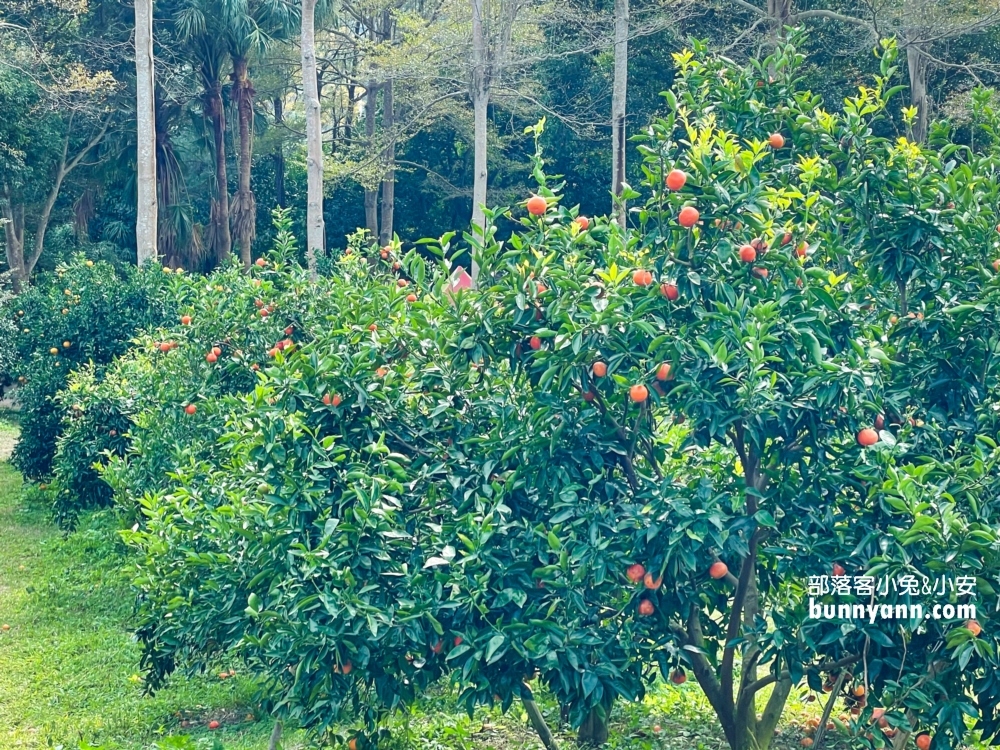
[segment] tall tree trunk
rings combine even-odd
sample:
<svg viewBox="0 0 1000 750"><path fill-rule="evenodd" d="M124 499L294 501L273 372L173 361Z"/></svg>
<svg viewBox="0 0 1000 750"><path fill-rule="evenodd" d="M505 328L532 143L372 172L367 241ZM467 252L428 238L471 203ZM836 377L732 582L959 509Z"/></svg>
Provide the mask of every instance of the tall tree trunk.
<svg viewBox="0 0 1000 750"><path fill-rule="evenodd" d="M27 286L29 276L25 271L23 206L14 207L9 186L5 184L2 204L6 245L6 257L12 280L14 293L18 294Z"/></svg>
<svg viewBox="0 0 1000 750"><path fill-rule="evenodd" d="M230 226L230 214L226 157L225 134L226 128L224 107L221 92L221 82L216 81L207 93L207 107L212 124L215 150L215 165L217 193L212 212L212 222L214 226L213 240L216 265L227 261L232 249Z"/></svg>
<svg viewBox="0 0 1000 750"><path fill-rule="evenodd" d="M282 141L278 140L273 156L274 162L275 182L274 186L276 206L284 208L286 203L285 186L285 158L283 152ZM283 123L283 102L282 97L278 96L273 99L275 125Z"/></svg>
<svg viewBox="0 0 1000 750"><path fill-rule="evenodd" d="M237 106L239 141L239 173L238 188L232 208L232 217L235 235L240 247L240 257L245 269L249 269L252 259L251 250L256 231L256 200L251 188L251 182L254 90L248 74L248 59L244 56L233 58L233 97Z"/></svg>
<svg viewBox="0 0 1000 750"><path fill-rule="evenodd" d="M306 113L307 162L307 261L311 274L316 275L316 256L325 252L323 208L323 180L324 172L319 88L315 49L315 14L316 0L302 0L301 37L301 59Z"/></svg>
<svg viewBox="0 0 1000 750"><path fill-rule="evenodd" d="M919 143L925 143L928 131L930 100L927 89L928 70L930 61L922 47L917 44L907 44L906 49L910 87L910 93L911 105L917 108L917 115L913 125L913 140Z"/></svg>
<svg viewBox="0 0 1000 750"><path fill-rule="evenodd" d="M472 26L472 71L470 93L472 99L474 114L474 168L472 225L485 231L485 218L484 209L487 198L488 165L487 160L487 119L490 94L490 72L487 67L487 54L483 20L484 10L484 0L471 0ZM478 263L473 259L471 276L475 284L479 274Z"/></svg>
<svg viewBox="0 0 1000 750"><path fill-rule="evenodd" d="M614 25L614 76L612 98L612 130L613 152L612 190L614 197L612 211L620 226L624 227L626 222L626 208L619 200L622 195L625 178L626 148L626 138L625 127L628 61L629 9L629 0L615 0L614 7L615 20Z"/></svg>
<svg viewBox="0 0 1000 750"><path fill-rule="evenodd" d="M786 38L785 28L791 24L792 8L792 0L767 0L767 12L771 42L771 47L775 46Z"/></svg>
<svg viewBox="0 0 1000 750"><path fill-rule="evenodd" d="M157 221L156 136L154 94L154 71L152 25L152 0L135 0L135 44L137 131L137 214L136 227L137 261L139 265L157 258Z"/></svg>
<svg viewBox="0 0 1000 750"><path fill-rule="evenodd" d="M366 142L368 149L374 148L375 123L376 115L378 85L373 81L369 81L366 88L365 111L365 128ZM378 217L377 212L378 188L370 189L366 187L364 194L364 203L366 222L366 227L372 239L376 241L379 237Z"/></svg>
<svg viewBox="0 0 1000 750"><path fill-rule="evenodd" d="M384 246L392 241L394 214L395 160L394 121L393 82L390 78L383 86L383 127L387 141L385 149L385 172L382 183L381 227L380 236L380 244Z"/></svg>

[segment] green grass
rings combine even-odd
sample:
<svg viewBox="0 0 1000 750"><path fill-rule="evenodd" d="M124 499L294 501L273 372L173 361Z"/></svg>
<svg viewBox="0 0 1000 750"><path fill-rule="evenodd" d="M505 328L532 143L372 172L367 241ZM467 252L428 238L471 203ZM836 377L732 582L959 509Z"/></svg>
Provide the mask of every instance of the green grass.
<svg viewBox="0 0 1000 750"><path fill-rule="evenodd" d="M51 525L35 490L24 491L19 475L0 457L0 623L10 627L0 633L0 750L64 747L76 749L82 741L107 750L152 750L156 748L265 750L272 725L269 719L256 716L253 681L242 675L222 682L217 676L176 677L154 697L144 696L137 668L139 650L128 630L133 599L128 583L129 563L127 552L117 538L115 516L106 512L86 517L77 531L65 537ZM480 711L471 719L457 708L453 690L444 683L408 712L394 716L390 725L394 738L388 750L533 750L541 747L518 704L505 716L498 711ZM725 742L702 692L691 681L680 687L658 684L641 704L616 703L608 750L724 750ZM817 704L806 705L793 695L775 748L797 748L804 719L817 714ZM15 423L0 417L0 450L9 449L16 435ZM558 727L558 708L543 694L537 698L551 726ZM302 736L292 733L284 737L284 750L311 748ZM557 733L563 748L576 748L570 729L562 726ZM219 732L208 732L207 723L214 718L223 723ZM166 738L181 734L191 736L191 743Z"/></svg>

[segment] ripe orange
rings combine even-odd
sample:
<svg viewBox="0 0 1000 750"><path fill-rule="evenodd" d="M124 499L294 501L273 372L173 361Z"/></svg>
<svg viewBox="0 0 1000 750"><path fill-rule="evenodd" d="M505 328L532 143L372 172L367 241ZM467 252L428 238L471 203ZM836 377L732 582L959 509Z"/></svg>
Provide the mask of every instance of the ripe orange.
<svg viewBox="0 0 1000 750"><path fill-rule="evenodd" d="M546 199L540 196L532 196L527 202L526 206L529 213L535 216L540 216L546 213L547 207L547 203Z"/></svg>
<svg viewBox="0 0 1000 750"><path fill-rule="evenodd" d="M589 218L585 216L578 216L575 221L581 231L585 231L589 228L590 222Z"/></svg>
<svg viewBox="0 0 1000 750"><path fill-rule="evenodd" d="M633 402L642 403L648 398L648 390L646 386L641 384L635 384L630 387L629 395Z"/></svg>
<svg viewBox="0 0 1000 750"><path fill-rule="evenodd" d="M461 645L463 641L463 637L461 636L455 636L454 640L453 638L453 643L455 647Z"/></svg>
<svg viewBox="0 0 1000 750"><path fill-rule="evenodd" d="M409 303L413 303L417 301L417 297L415 294L411 293L407 295L406 300Z"/></svg>
<svg viewBox="0 0 1000 750"><path fill-rule="evenodd" d="M884 416L880 414L875 417L874 423L874 427L877 431L883 429L884 425Z"/></svg>
<svg viewBox="0 0 1000 750"><path fill-rule="evenodd" d="M978 637L982 631L982 627L981 626L976 619L971 619L965 622L965 626L972 634L973 636Z"/></svg>
<svg viewBox="0 0 1000 750"><path fill-rule="evenodd" d="M852 691L854 696L859 697L864 696L866 691L864 686L860 685L856 685Z"/></svg>
<svg viewBox="0 0 1000 750"><path fill-rule="evenodd" d="M878 442L879 439L878 434L873 428L864 428L857 434L857 440L859 444L866 447L871 446Z"/></svg>
<svg viewBox="0 0 1000 750"><path fill-rule="evenodd" d="M646 573L643 579L644 587L651 590L655 590L659 589L662 584L662 576L656 579L653 578L652 573Z"/></svg>
<svg viewBox="0 0 1000 750"><path fill-rule="evenodd" d="M768 142L770 146L774 149L779 149L785 146L785 140L783 136L779 133L774 133L769 137Z"/></svg>
<svg viewBox="0 0 1000 750"><path fill-rule="evenodd" d="M210 363L214 363L217 361L218 357L214 352L209 352L206 356L206 360Z"/></svg>
<svg viewBox="0 0 1000 750"><path fill-rule="evenodd" d="M596 394L592 391L588 391L583 393L582 397L584 401L589 403L594 401L596 398Z"/></svg>
<svg viewBox="0 0 1000 750"><path fill-rule="evenodd" d="M652 731L657 734L661 732L662 730L661 725L657 724L652 727Z"/></svg>
<svg viewBox="0 0 1000 750"><path fill-rule="evenodd" d="M672 191L678 191L682 189L686 183L687 177L686 173L677 169L675 169L668 173L665 182L668 188Z"/></svg>
<svg viewBox="0 0 1000 750"><path fill-rule="evenodd" d="M0 629L4 632L9 632L10 628L9 624L4 623L6 624L0 625Z"/></svg>
<svg viewBox="0 0 1000 750"><path fill-rule="evenodd" d="M57 355L59 350L55 347L52 347L50 350L50 354L55 355Z"/></svg>
<svg viewBox="0 0 1000 750"><path fill-rule="evenodd" d="M190 325L192 319L190 315L185 315L181 317L181 321L182 325L186 325L184 326Z"/></svg>
<svg viewBox="0 0 1000 750"><path fill-rule="evenodd" d="M667 381L670 377L671 369L671 365L668 363L663 363L657 368L656 379L662 382Z"/></svg>
<svg viewBox="0 0 1000 750"><path fill-rule="evenodd" d="M678 668L672 672L671 677L671 682L677 685L682 684L686 682L687 678L685 671L680 668Z"/></svg>
<svg viewBox="0 0 1000 750"><path fill-rule="evenodd" d="M931 745L932 739L930 735L926 733L921 733L923 734L918 735L915 742L918 750L929 750Z"/></svg>
<svg viewBox="0 0 1000 750"><path fill-rule="evenodd" d="M832 572L833 576L838 576L836 577L844 576L846 572L845 568L838 563L834 563L832 567Z"/></svg>
<svg viewBox="0 0 1000 750"><path fill-rule="evenodd" d="M332 406L337 407L341 404L342 400L340 396L335 394L332 398Z"/></svg>
<svg viewBox="0 0 1000 750"><path fill-rule="evenodd" d="M328 394L324 394L322 398L322 402L326 405L331 405L332 401L332 397Z"/></svg>
<svg viewBox="0 0 1000 750"><path fill-rule="evenodd" d="M756 260L757 254L756 250L750 245L743 245L739 251L739 256L742 261L748 263L754 262Z"/></svg>
<svg viewBox="0 0 1000 750"><path fill-rule="evenodd" d="M349 659L343 663L342 668L342 673L346 676L352 671L353 667L352 663Z"/></svg>
<svg viewBox="0 0 1000 750"><path fill-rule="evenodd" d="M638 563L629 566L626 571L626 575L632 583L637 583L643 580L644 576L646 575L646 571L643 565Z"/></svg>
<svg viewBox="0 0 1000 750"><path fill-rule="evenodd" d="M797 257L803 258L807 256L808 248L807 243L803 242L797 245L795 250Z"/></svg>
<svg viewBox="0 0 1000 750"><path fill-rule="evenodd" d="M208 723L208 729L211 730L217 730L221 726L219 721L215 720L213 720Z"/></svg>
<svg viewBox="0 0 1000 750"><path fill-rule="evenodd" d="M357 750L358 746L356 738L353 738L349 741L348 746L348 750Z"/></svg>
<svg viewBox="0 0 1000 750"><path fill-rule="evenodd" d="M997 259L993 261L992 266L995 272L1000 272L1000 259Z"/></svg>
<svg viewBox="0 0 1000 750"><path fill-rule="evenodd" d="M376 371L377 376L381 377L385 377L388 373L387 369L383 367L379 367Z"/></svg>
<svg viewBox="0 0 1000 750"><path fill-rule="evenodd" d="M728 567L724 562L718 561L713 563L709 570L709 573L712 578L718 580L724 578L728 573Z"/></svg>
<svg viewBox="0 0 1000 750"><path fill-rule="evenodd" d="M169 342L161 342L159 346L160 351L165 353L171 350L172 346Z"/></svg>
<svg viewBox="0 0 1000 750"><path fill-rule="evenodd" d="M691 206L686 206L679 212L678 221L681 226L685 228L691 228L698 222L700 215L697 209Z"/></svg>
<svg viewBox="0 0 1000 750"><path fill-rule="evenodd" d="M668 283L663 283L660 288L662 294L670 301L676 301L680 295L678 289L674 284Z"/></svg>
<svg viewBox="0 0 1000 750"><path fill-rule="evenodd" d="M536 291L538 295L542 295L548 291L546 286L539 282L536 286Z"/></svg>
<svg viewBox="0 0 1000 750"><path fill-rule="evenodd" d="M369 325L368 329L369 331L373 331L377 330L377 324L373 323Z"/></svg>
<svg viewBox="0 0 1000 750"><path fill-rule="evenodd" d="M653 280L652 274L648 270L640 269L634 272L632 278L633 281L636 285L644 287L649 286Z"/></svg>
<svg viewBox="0 0 1000 750"><path fill-rule="evenodd" d="M397 286L401 288L405 287L407 286L409 282L405 279L399 279L397 282Z"/></svg>
<svg viewBox="0 0 1000 750"><path fill-rule="evenodd" d="M761 267L754 267L752 270L755 275L762 279L767 279L769 272L767 268Z"/></svg>
<svg viewBox="0 0 1000 750"><path fill-rule="evenodd" d="M542 340L536 336L532 336L529 341L529 344L532 349L537 350L541 348L542 344Z"/></svg>
<svg viewBox="0 0 1000 750"><path fill-rule="evenodd" d="M196 413L197 409L196 405L192 404L188 404L185 408L185 412L189 415L193 415Z"/></svg>
<svg viewBox="0 0 1000 750"><path fill-rule="evenodd" d="M598 361L593 364L592 369L593 375L598 378L603 378L607 373L607 364L602 361Z"/></svg>
<svg viewBox="0 0 1000 750"><path fill-rule="evenodd" d="M809 737L803 737L800 742L800 746L807 748L813 746L813 739Z"/></svg>
<svg viewBox="0 0 1000 750"><path fill-rule="evenodd" d="M652 615L654 611L654 607L652 603L648 600L642 600L639 605L638 611L641 616L648 616Z"/></svg>
<svg viewBox="0 0 1000 750"><path fill-rule="evenodd" d="M786 232L783 236L781 242L781 246L786 246L791 243L793 237L790 232Z"/></svg>
<svg viewBox="0 0 1000 750"><path fill-rule="evenodd" d="M438 654L442 652L443 648L443 644L441 640L437 640L434 644L431 649L433 653Z"/></svg>
<svg viewBox="0 0 1000 750"><path fill-rule="evenodd" d="M259 316L263 318L267 317L269 314L269 309L266 307L259 309Z"/></svg>
<svg viewBox="0 0 1000 750"><path fill-rule="evenodd" d="M267 261L263 258L258 258L256 262L255 262L258 267L262 268L266 266L267 265Z"/></svg>

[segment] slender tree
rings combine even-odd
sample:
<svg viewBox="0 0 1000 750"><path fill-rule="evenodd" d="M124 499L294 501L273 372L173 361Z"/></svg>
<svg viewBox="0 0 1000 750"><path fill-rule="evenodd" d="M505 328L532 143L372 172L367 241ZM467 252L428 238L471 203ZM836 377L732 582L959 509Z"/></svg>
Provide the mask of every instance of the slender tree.
<svg viewBox="0 0 1000 750"><path fill-rule="evenodd" d="M473 130L474 156L472 226L483 229L485 225L484 207L486 203L488 171L487 156L487 122L490 91L490 73L487 56L487 43L484 28L484 8L485 0L471 0L472 34L472 62L469 91L473 107L474 126ZM477 280L479 269L474 261L472 269L473 281Z"/></svg>
<svg viewBox="0 0 1000 750"><path fill-rule="evenodd" d="M325 251L323 208L323 163L321 115L318 86L315 40L315 20L316 0L302 0L301 15L301 60L306 117L307 163L307 240L306 253L310 271L316 274L316 257Z"/></svg>
<svg viewBox="0 0 1000 750"><path fill-rule="evenodd" d="M614 197L612 211L616 216L619 224L624 228L627 214L624 204L621 200L625 179L626 145L626 108L628 64L629 6L629 0L614 0L614 69L611 118L613 155L612 174L612 190Z"/></svg>
<svg viewBox="0 0 1000 750"><path fill-rule="evenodd" d="M137 207L136 234L137 260L140 265L157 257L157 223L156 132L154 96L154 70L152 24L152 0L135 0L135 52L136 74L137 150Z"/></svg>

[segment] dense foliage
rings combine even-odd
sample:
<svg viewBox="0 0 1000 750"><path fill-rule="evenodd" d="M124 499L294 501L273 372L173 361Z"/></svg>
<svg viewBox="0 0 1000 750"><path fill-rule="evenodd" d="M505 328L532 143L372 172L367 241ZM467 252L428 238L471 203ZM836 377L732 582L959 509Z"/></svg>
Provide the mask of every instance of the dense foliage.
<svg viewBox="0 0 1000 750"><path fill-rule="evenodd" d="M57 284L25 294L20 348L52 392L65 382L61 350L46 355L45 344L69 322L88 359L53 402L26 439L46 447L60 429L54 487L60 515L114 498L126 514L138 560L139 628L148 687L155 689L176 669L204 669L221 656L243 659L275 713L324 736L345 718L357 722L356 746L374 747L384 736L380 721L443 675L454 682L466 707L531 701L533 683L551 690L586 740L601 743L614 700L639 700L651 679L698 680L733 750L767 749L790 692L799 687L843 701L853 717L846 728L858 746L879 747L927 731L938 749L966 741L968 716L984 741L997 738L1000 658L984 601L1000 586L995 504L998 492L996 316L1000 259L1000 118L978 91L976 149L955 144L941 127L928 147L884 133L898 87L897 48L887 41L877 49L878 73L835 113L803 83L803 56L790 45L742 68L699 45L674 57L678 77L658 118L637 142L643 179L630 193L633 227L579 215L541 159L542 123L534 127L536 193L525 208L490 210L486 238L466 237L482 271L476 289L455 289L453 234L411 250L355 243L315 279L297 264L287 216L279 215L277 249L245 274L231 265L206 276L142 271L111 283L107 268L82 262L60 270ZM812 615L814 604L977 604L976 616L823 618ZM878 594L810 592L811 577L969 580L969 590L892 587ZM106 337L92 343L79 326L93 316ZM87 305L76 318L62 298Z"/></svg>
<svg viewBox="0 0 1000 750"><path fill-rule="evenodd" d="M125 352L136 332L165 318L169 310L160 291L164 277L159 268L137 269L133 266L116 267L106 262L95 262L78 255L73 262L63 265L21 295L1 299L0 317L17 324L19 332L13 342L16 359L15 375L19 383L18 401L23 413L20 438L13 459L14 464L26 477L38 480L50 474L61 422L68 412L56 397L74 368L91 362L99 374L113 358Z"/></svg>

